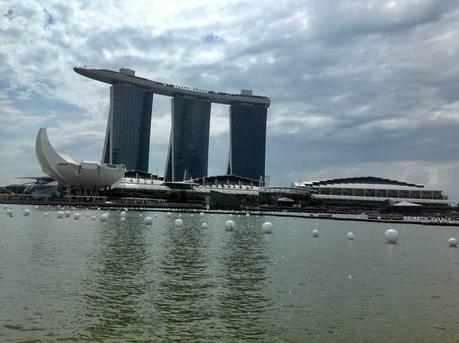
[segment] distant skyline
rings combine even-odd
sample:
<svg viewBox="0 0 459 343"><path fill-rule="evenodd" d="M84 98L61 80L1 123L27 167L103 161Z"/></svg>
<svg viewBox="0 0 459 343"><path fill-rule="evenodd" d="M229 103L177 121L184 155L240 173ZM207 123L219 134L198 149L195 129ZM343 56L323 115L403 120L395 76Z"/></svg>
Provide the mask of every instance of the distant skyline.
<svg viewBox="0 0 459 343"><path fill-rule="evenodd" d="M7 1L0 2L0 184L15 183L14 177L42 175L34 151L35 137L40 127L47 127L52 145L78 159L101 160L109 105L109 85L82 77L73 71L74 66L84 66L117 70L122 67L134 69L138 76L173 84L234 93L246 88L272 99L268 114L266 170L273 185L289 185L295 181L356 176L376 176L424 184L428 187L445 190L452 200L459 201L459 63L459 2L450 0L356 1L174 1L163 2L141 1ZM163 175L170 132L170 98L155 95L153 102L149 171ZM226 173L229 143L228 106L212 104L209 161L209 175Z"/></svg>

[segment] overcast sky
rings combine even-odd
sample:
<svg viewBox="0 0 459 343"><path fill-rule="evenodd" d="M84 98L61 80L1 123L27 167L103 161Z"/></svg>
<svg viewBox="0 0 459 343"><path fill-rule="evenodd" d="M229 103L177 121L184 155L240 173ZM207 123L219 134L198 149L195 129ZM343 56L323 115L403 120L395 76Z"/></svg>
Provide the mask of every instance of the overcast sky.
<svg viewBox="0 0 459 343"><path fill-rule="evenodd" d="M114 1L2 1L0 5L0 184L13 183L16 176L42 175L34 154L34 141L39 127L46 127L52 144L60 151L68 153L77 160L101 160L109 103L109 85L79 76L71 69L75 66L114 69L125 67L135 69L137 75L159 81L204 89L229 92L251 89L257 94L269 96L273 102L268 112L267 153L267 170L271 185L290 185L293 181L356 176L378 176L425 184L429 187L445 190L453 200L459 200L459 49L459 2L446 0L302 1ZM150 155L150 172L164 174L170 127L170 98L154 95ZM229 139L227 106L212 105L209 174L225 173Z"/></svg>

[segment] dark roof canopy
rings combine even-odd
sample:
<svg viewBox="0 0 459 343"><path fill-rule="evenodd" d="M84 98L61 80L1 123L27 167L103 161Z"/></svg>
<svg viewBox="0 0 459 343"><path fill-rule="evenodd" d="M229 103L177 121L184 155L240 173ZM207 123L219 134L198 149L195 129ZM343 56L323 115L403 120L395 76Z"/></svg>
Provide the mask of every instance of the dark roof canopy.
<svg viewBox="0 0 459 343"><path fill-rule="evenodd" d="M314 181L311 182L315 185L341 184L345 184L347 183L352 184L356 184L360 183L365 184L384 184L391 185L408 186L422 188L424 187L421 185L399 181L388 179L378 177L368 176L362 177L356 177L342 178L326 180Z"/></svg>

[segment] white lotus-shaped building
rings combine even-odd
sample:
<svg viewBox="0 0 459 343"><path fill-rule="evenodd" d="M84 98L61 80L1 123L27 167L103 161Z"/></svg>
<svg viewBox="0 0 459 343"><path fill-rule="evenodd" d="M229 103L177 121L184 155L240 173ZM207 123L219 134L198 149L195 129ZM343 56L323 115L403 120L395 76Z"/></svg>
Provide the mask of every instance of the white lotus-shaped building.
<svg viewBox="0 0 459 343"><path fill-rule="evenodd" d="M96 161L84 161L78 164L69 156L63 153L59 153L53 148L48 139L46 128L41 128L38 133L35 147L37 159L44 173L55 179L59 184L85 188L96 188L111 187L122 179L126 170L124 165L102 164Z"/></svg>

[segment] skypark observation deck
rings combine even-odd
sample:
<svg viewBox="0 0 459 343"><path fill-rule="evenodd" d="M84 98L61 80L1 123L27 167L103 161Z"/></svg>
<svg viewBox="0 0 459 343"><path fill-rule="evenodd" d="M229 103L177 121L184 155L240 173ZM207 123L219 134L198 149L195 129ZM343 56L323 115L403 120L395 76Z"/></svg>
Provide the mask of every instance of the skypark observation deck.
<svg viewBox="0 0 459 343"><path fill-rule="evenodd" d="M120 72L104 69L91 69L75 67L74 71L79 74L92 79L111 84L124 83L151 90L152 93L171 97L178 96L188 96L210 100L209 102L230 105L236 103L243 103L248 104L261 105L266 107L270 107L270 98L262 96L251 95L252 91L242 91L241 94L233 94L221 92L208 91L189 87L182 87L175 85L159 82L136 76L132 70L126 69L120 69Z"/></svg>

